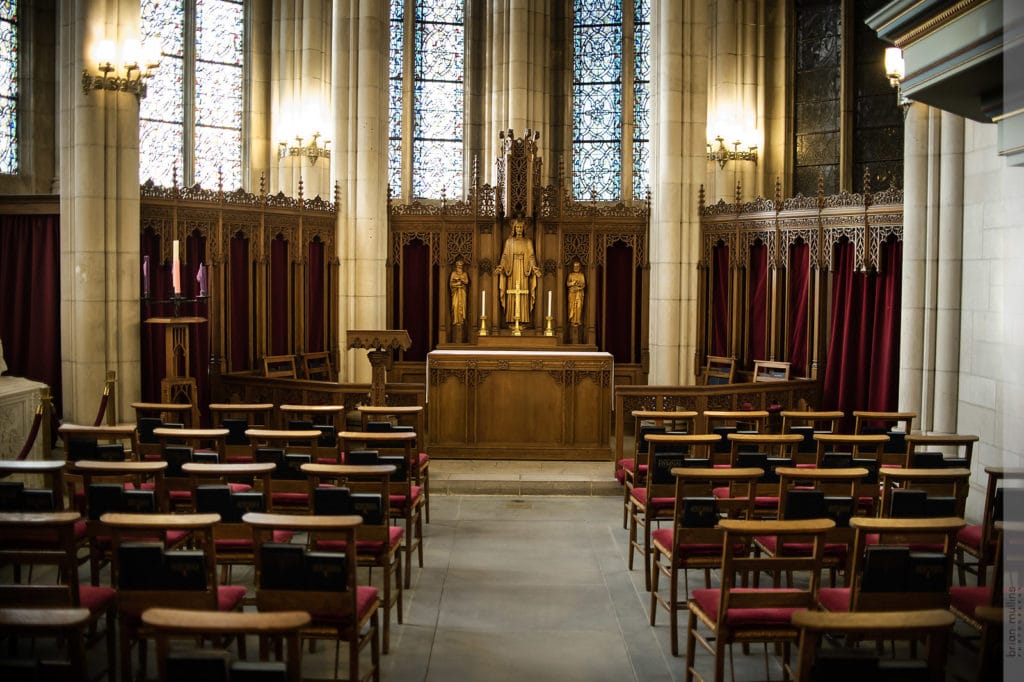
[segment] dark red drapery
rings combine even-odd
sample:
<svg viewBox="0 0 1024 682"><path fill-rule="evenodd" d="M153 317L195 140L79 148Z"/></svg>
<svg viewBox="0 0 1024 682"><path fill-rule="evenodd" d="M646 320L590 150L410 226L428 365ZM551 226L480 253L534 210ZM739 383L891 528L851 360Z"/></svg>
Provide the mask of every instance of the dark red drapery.
<svg viewBox="0 0 1024 682"><path fill-rule="evenodd" d="M789 278L788 297L788 321L789 361L791 365L791 376L807 376L808 301L809 281L809 245L802 240L790 245L788 274Z"/></svg>
<svg viewBox="0 0 1024 682"><path fill-rule="evenodd" d="M403 246L402 274L403 280L401 307L401 318L403 326L410 333L411 347L404 352L404 359L412 361L426 361L426 354L430 351L428 297L431 288L430 275L430 251L428 246L416 238Z"/></svg>
<svg viewBox="0 0 1024 682"><path fill-rule="evenodd" d="M62 415L61 335L60 318L60 224L58 215L1 215L0 220L0 333L9 375L21 376L50 385L56 415Z"/></svg>
<svg viewBox="0 0 1024 682"><path fill-rule="evenodd" d="M854 272L854 244L844 240L834 247L832 319L823 389L823 408L843 410L848 414L855 410L891 411L898 408L899 331L902 265L902 243L892 240L883 245L880 257L880 272Z"/></svg>
<svg viewBox="0 0 1024 682"><path fill-rule="evenodd" d="M308 352L319 352L324 350L325 340L324 297L326 286L324 279L324 244L318 238L309 243L308 258L307 345Z"/></svg>
<svg viewBox="0 0 1024 682"><path fill-rule="evenodd" d="M749 322L749 344L748 351L750 359L767 359L767 351L768 267L767 263L768 249L762 242L750 245L749 257L750 299L748 303Z"/></svg>
<svg viewBox="0 0 1024 682"><path fill-rule="evenodd" d="M626 363L635 362L631 353L632 311L631 304L633 296L632 266L633 250L630 246L622 242L616 242L607 248L606 257L606 289L605 307L607 316L605 327L605 351L611 353L616 363Z"/></svg>
<svg viewBox="0 0 1024 682"><path fill-rule="evenodd" d="M711 277L711 326L710 355L724 356L728 355L729 293L729 259L728 246L720 241L714 248L712 254Z"/></svg>
<svg viewBox="0 0 1024 682"><path fill-rule="evenodd" d="M280 237L272 240L271 245L270 288L269 294L270 312L270 355L288 354L289 324L290 307L288 303L288 283L290 267L288 252L288 242Z"/></svg>
<svg viewBox="0 0 1024 682"><path fill-rule="evenodd" d="M252 369L252 359L249 353L250 343L250 315L249 284L250 268L248 240L239 232L231 239L229 272L230 340L229 345L230 361L229 368L232 372Z"/></svg>

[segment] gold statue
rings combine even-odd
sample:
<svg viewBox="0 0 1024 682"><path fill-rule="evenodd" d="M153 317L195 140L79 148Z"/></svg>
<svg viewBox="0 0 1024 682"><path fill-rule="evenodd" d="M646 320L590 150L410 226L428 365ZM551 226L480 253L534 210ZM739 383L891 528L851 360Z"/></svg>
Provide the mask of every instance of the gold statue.
<svg viewBox="0 0 1024 682"><path fill-rule="evenodd" d="M498 276L499 302L504 309L506 323L517 323L524 324L529 321L535 303L537 282L541 272L536 263L533 241L524 235L524 222L520 218L512 221L513 234L506 239L500 262L494 271Z"/></svg>
<svg viewBox="0 0 1024 682"><path fill-rule="evenodd" d="M468 285L468 276L463 268L464 262L462 258L457 258L455 262L455 269L450 276L451 302L452 324L457 325L464 324L466 316L466 289Z"/></svg>
<svg viewBox="0 0 1024 682"><path fill-rule="evenodd" d="M567 281L568 297L568 319L571 325L580 325L582 322L584 295L586 284L585 276L581 269L581 264L579 260L574 260L572 266L572 270L568 275Z"/></svg>

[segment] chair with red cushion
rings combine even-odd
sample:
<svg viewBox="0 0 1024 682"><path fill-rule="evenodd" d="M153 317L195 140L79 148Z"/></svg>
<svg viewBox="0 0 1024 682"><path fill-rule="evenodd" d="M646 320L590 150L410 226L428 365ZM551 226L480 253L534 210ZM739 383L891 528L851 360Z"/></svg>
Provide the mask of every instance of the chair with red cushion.
<svg viewBox="0 0 1024 682"><path fill-rule="evenodd" d="M964 525L964 520L955 517L935 518L883 518L853 517L850 522L855 532L853 553L850 564L850 587L820 589L819 597L820 607L830 611L882 611L948 608L953 564L953 551L956 534Z"/></svg>
<svg viewBox="0 0 1024 682"><path fill-rule="evenodd" d="M938 609L909 612L878 612L840 613L813 611L801 611L793 614L793 624L800 629L799 658L796 681L803 682L826 679L833 669L841 677L850 670L841 668L846 662L841 658L832 657L829 661L831 665L828 673L820 667L821 661L816 661L822 638L826 636L844 636L848 638L861 639L866 637L916 641L922 638L928 642L927 667L929 679L933 682L943 682L946 678L948 643L954 620L948 612ZM863 665L865 657L861 655L856 658L857 665Z"/></svg>
<svg viewBox="0 0 1024 682"><path fill-rule="evenodd" d="M416 454L412 474L412 482L422 488L424 501L424 522L430 524L430 458L426 450L426 433L424 409L422 405L406 405L374 406L358 405L357 409L360 415L363 432L378 429L386 431L411 431L417 435L411 446Z"/></svg>
<svg viewBox="0 0 1024 682"><path fill-rule="evenodd" d="M779 505L777 468L795 465L796 448L804 440L800 434L730 433L726 436L729 446L729 456L728 465L732 467L756 467L762 469L764 474L755 487L755 515L762 518L777 518Z"/></svg>
<svg viewBox="0 0 1024 682"><path fill-rule="evenodd" d="M100 519L109 530L113 540L112 581L118 591L119 634L121 666L121 679L131 680L131 645L138 641L139 672L146 670L147 640L152 633L141 621L141 613L150 607L160 607L223 611L240 611L247 590L244 586L218 585L213 530L220 517L216 514L150 514L106 513ZM189 548L166 551L163 539L171 530L186 534ZM244 639L238 638L240 653L244 654Z"/></svg>
<svg viewBox="0 0 1024 682"><path fill-rule="evenodd" d="M274 403L211 403L208 407L211 419L211 426L226 428L230 431L225 441L225 461L229 463L247 463L253 461L251 444L244 432L250 428L263 429L269 428L271 421L271 414L274 407Z"/></svg>
<svg viewBox="0 0 1024 682"><path fill-rule="evenodd" d="M689 592L687 571L691 569L704 569L705 587L710 587L710 570L721 566L723 533L717 522L722 518L752 518L754 497L749 494L749 487L754 485L763 473L761 469L707 468L673 467L670 472L675 478L674 508L671 528L659 528L652 532L650 624L655 626L658 605L669 611L672 654L678 656L678 611L686 609ZM741 496L734 498L715 498L711 492L720 486L735 491ZM662 574L668 578L668 597L659 590L659 578ZM740 545L733 549L745 555L749 553L749 547ZM679 594L679 575L681 571L684 583L682 599Z"/></svg>
<svg viewBox="0 0 1024 682"><path fill-rule="evenodd" d="M817 434L828 434L837 433L840 429L840 424L845 415L843 411L811 411L785 410L780 413L782 420L781 432L785 434L798 433L804 437L804 441L798 445L797 450L800 453L813 456L817 450L817 446L813 436Z"/></svg>
<svg viewBox="0 0 1024 682"><path fill-rule="evenodd" d="M963 434L936 434L907 434L904 439L906 444L906 458L903 466L910 468L963 468L970 469L973 457L973 445L980 440L977 435Z"/></svg>
<svg viewBox="0 0 1024 682"><path fill-rule="evenodd" d="M665 433L688 434L695 433L695 419L699 413L692 411L634 410L631 414L634 419L634 452L632 458L623 458L616 463L615 478L623 487L623 528L628 528L629 508L629 498L632 488L636 485L638 453L646 453L648 447L646 439L647 434Z"/></svg>
<svg viewBox="0 0 1024 682"><path fill-rule="evenodd" d="M397 467L391 464L365 465L334 465L306 464L301 468L313 482L313 513L319 515L340 515L357 514L363 519L357 544L358 564L369 569L368 583L372 581L372 570L376 567L382 570L383 606L382 652L389 653L391 609L395 608L397 623L403 623L402 545L404 529L390 523L389 482ZM319 551L344 551L344 546L328 540L321 541L311 538L310 546Z"/></svg>
<svg viewBox="0 0 1024 682"><path fill-rule="evenodd" d="M714 656L714 681L723 682L726 647L735 643L764 642L782 643L782 663L784 672L788 675L791 644L797 641L799 630L790 622L795 611L815 608L818 593L821 555L826 533L835 526L833 521L825 519L797 521L724 519L719 523L725 532L723 540L725 546L750 543L757 536L778 536L781 542L810 542L811 550L806 556L762 557L738 556L728 550L722 553L721 584L718 589L694 589L688 604L689 612L685 678L687 682L699 675L695 669L696 645L700 645ZM737 576L761 571L778 572L787 570L807 573L807 581L798 588L745 588L737 585Z"/></svg>
<svg viewBox="0 0 1024 682"><path fill-rule="evenodd" d="M892 456L893 463L900 462L904 458L906 450L905 436L913 432L913 422L918 416L916 412L882 411L870 411L856 410L852 412L854 419L854 425L853 434L858 435L885 435L890 439L885 447L885 453Z"/></svg>
<svg viewBox="0 0 1024 682"><path fill-rule="evenodd" d="M250 513L242 519L252 527L256 546L256 598L259 612L308 610L313 621L301 630L300 637L307 639L324 639L348 642L348 680L379 679L379 592L376 587L357 584L357 563L346 554L308 551L301 545L273 543L273 531L286 530L314 535L321 539L337 542L346 548L358 546L357 530L363 520L356 515L335 516L268 514ZM361 653L368 645L370 649L370 669L360 674ZM302 582L294 579L296 570L306 577Z"/></svg>
<svg viewBox="0 0 1024 682"><path fill-rule="evenodd" d="M960 585L965 585L967 572L975 572L978 586L986 585L988 568L993 566L996 546L996 537L995 524L1004 518L1004 510L1008 498L1012 499L1010 506L1017 509L1024 508L1024 468L990 467L984 469L988 477L981 524L969 524L962 529L957 538L956 561ZM975 561L970 561L967 557L972 557Z"/></svg>
<svg viewBox="0 0 1024 682"><path fill-rule="evenodd" d="M0 564L8 564L33 566L46 565L55 567L54 577L64 576L53 583L7 583L0 585L0 607L9 607L51 609L87 609L88 615L87 621L93 630L101 618L105 620L105 630L108 676L111 681L115 679L115 640L116 592L113 588L79 584L77 555L80 544L75 530L81 516L76 512L1 512L0 517Z"/></svg>
<svg viewBox="0 0 1024 682"><path fill-rule="evenodd" d="M717 441L717 437L709 434L655 434L647 435L647 452L638 454L638 475L629 497L629 541L627 563L629 570L633 569L635 552L640 552L645 574L645 589L651 590L651 559L652 553L651 534L656 524L671 521L675 502L675 479L671 472L671 468L687 466L710 467L711 448ZM642 528L642 542L639 537Z"/></svg>

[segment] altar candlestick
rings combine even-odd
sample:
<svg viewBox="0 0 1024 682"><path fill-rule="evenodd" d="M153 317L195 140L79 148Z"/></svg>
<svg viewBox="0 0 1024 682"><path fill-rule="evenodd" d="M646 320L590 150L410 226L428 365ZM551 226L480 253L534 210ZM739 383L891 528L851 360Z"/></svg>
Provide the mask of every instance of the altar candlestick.
<svg viewBox="0 0 1024 682"><path fill-rule="evenodd" d="M551 318L552 310L552 291L550 290L548 291L547 308L547 316Z"/></svg>
<svg viewBox="0 0 1024 682"><path fill-rule="evenodd" d="M174 295L179 295L181 292L180 267L179 252L179 240L173 240L172 249L172 287Z"/></svg>

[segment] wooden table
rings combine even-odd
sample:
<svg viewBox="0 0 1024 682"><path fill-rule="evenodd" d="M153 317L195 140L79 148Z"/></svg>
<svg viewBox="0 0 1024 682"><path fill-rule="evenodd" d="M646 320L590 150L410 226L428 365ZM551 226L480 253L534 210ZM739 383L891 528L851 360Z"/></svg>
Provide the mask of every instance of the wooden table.
<svg viewBox="0 0 1024 682"><path fill-rule="evenodd" d="M54 637L64 640L68 657L66 675L65 679L76 679L86 682L90 677L85 654L85 629L89 624L91 614L87 608L6 608L0 608L0 633L5 637ZM106 637L113 637L113 633L107 632Z"/></svg>
<svg viewBox="0 0 1024 682"><path fill-rule="evenodd" d="M108 441L129 441L129 446L125 452L125 457L130 458L136 455L138 449L136 424L125 424L92 426L69 424L63 424L58 429L58 435L64 440L65 454L69 449L69 440Z"/></svg>
<svg viewBox="0 0 1024 682"><path fill-rule="evenodd" d="M51 492L53 499L53 511L62 511L64 507L64 493L63 472L66 462L58 460L0 460L0 478L14 475L25 479L26 487L38 485L37 479L42 479L42 483Z"/></svg>

